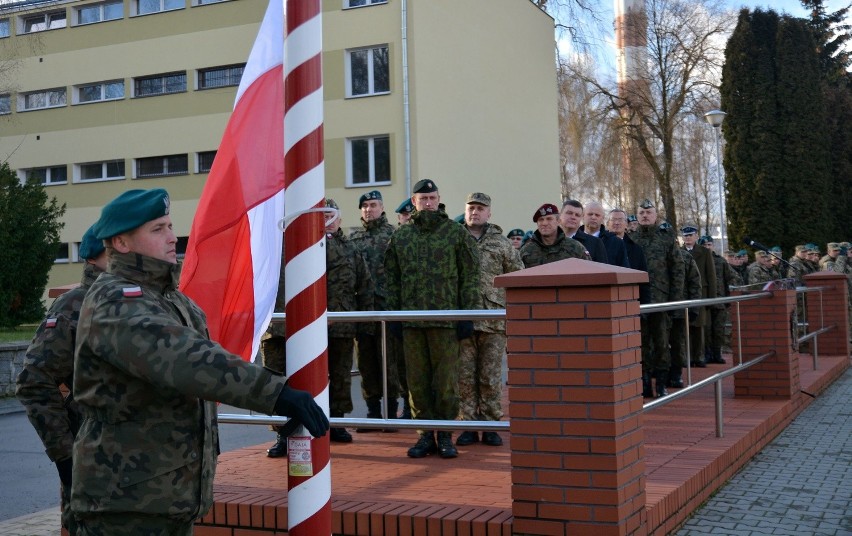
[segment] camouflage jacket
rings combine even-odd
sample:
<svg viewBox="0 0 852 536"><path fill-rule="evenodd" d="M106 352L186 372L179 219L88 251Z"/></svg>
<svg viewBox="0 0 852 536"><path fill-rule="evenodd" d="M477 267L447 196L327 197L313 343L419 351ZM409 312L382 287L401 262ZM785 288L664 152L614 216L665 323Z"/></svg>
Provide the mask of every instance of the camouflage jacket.
<svg viewBox="0 0 852 536"><path fill-rule="evenodd" d="M329 311L373 311L374 293L372 281L365 259L353 243L344 236L342 230L338 229L334 234L326 233L327 302ZM329 324L329 337L354 338L359 328L372 327L370 323L335 322Z"/></svg>
<svg viewBox="0 0 852 536"><path fill-rule="evenodd" d="M591 260L591 256L584 246L579 242L571 238L567 237L562 229L558 227L556 241L551 245L545 245L542 241L540 232L536 230L533 235L520 249L520 255L524 265L527 268L546 264L570 258L577 258L587 260Z"/></svg>
<svg viewBox="0 0 852 536"><path fill-rule="evenodd" d="M742 282L737 274L726 260L715 252L711 252L715 268L716 278L717 297L723 297L730 296L730 286L740 286ZM715 309L720 309L726 307L722 304L712 307Z"/></svg>
<svg viewBox="0 0 852 536"><path fill-rule="evenodd" d="M701 293L700 298L717 298L717 278L715 268L711 251L704 247L696 245L691 251L684 249L689 252L695 261L701 276ZM709 312L707 307L700 307L698 325L704 325L710 321Z"/></svg>
<svg viewBox="0 0 852 536"><path fill-rule="evenodd" d="M505 309L505 288L494 288L493 281L496 276L520 270L524 268L518 251L512 245L511 241L503 235L503 231L499 226L492 224L487 224L484 232L476 241L480 263L480 281L479 288L483 303L483 309ZM493 320L491 321L475 321L474 328L478 331L493 333L503 333L505 329L505 320Z"/></svg>
<svg viewBox="0 0 852 536"><path fill-rule="evenodd" d="M391 236L396 229L387 220L383 212L378 219L368 222L362 220L362 229L357 229L350 233L349 239L361 253L366 261L369 269L375 294L374 303L375 310L386 310L386 280L384 264L384 256Z"/></svg>
<svg viewBox="0 0 852 536"><path fill-rule="evenodd" d="M682 300L684 295L683 283L686 269L683 259L677 251L678 247L673 230L660 229L657 225L640 225L638 229L628 234L631 239L642 248L646 258L651 289L651 303L658 303Z"/></svg>
<svg viewBox="0 0 852 536"><path fill-rule="evenodd" d="M747 282L749 285L769 282L776 279L776 275L771 268L764 268L756 261L749 265L747 270L748 278Z"/></svg>
<svg viewBox="0 0 852 536"><path fill-rule="evenodd" d="M678 248L678 251L684 264L684 275L683 284L684 294L682 299L687 300L702 299L702 288L703 284L699 267L690 253L684 249ZM685 309L672 311L672 318L683 318ZM694 311L698 308L689 308ZM699 320L695 325L701 324Z"/></svg>
<svg viewBox="0 0 852 536"><path fill-rule="evenodd" d="M827 268L837 273L843 273L847 275L852 275L852 260L847 256L839 255L831 265Z"/></svg>
<svg viewBox="0 0 852 536"><path fill-rule="evenodd" d="M26 410L30 421L44 444L48 457L54 462L71 458L74 435L81 419L77 405L71 396L64 398L58 387L63 384L70 390L73 384L73 363L77 326L81 304L86 292L102 271L92 264L86 263L80 286L65 293L55 300L38 328L25 356L22 370L17 379L16 395Z"/></svg>
<svg viewBox="0 0 852 536"><path fill-rule="evenodd" d="M206 317L198 306L176 289L178 265L132 253L113 253L107 270L91 286L82 303L77 333L73 392L84 419L74 442L71 507L75 514L128 512L193 519L210 509L218 445L215 401L270 414L284 383L284 379L229 352L208 338Z"/></svg>
<svg viewBox="0 0 852 536"><path fill-rule="evenodd" d="M385 255L385 268L387 276L387 286L388 310L450 310L481 309L481 299L479 293L480 276L479 261L475 240L464 227L449 219L444 211L415 211L409 224L401 226L393 233ZM427 321L404 324L411 327L451 327L456 323L444 321Z"/></svg>

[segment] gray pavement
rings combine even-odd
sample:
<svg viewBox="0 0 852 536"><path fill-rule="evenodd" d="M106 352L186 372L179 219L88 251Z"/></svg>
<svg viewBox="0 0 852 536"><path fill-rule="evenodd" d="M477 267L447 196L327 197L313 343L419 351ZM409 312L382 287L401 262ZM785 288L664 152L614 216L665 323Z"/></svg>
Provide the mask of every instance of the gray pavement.
<svg viewBox="0 0 852 536"><path fill-rule="evenodd" d="M676 536L715 535L760 536L852 536L852 369L848 369L845 374L820 396L775 439L695 513L678 532Z"/></svg>

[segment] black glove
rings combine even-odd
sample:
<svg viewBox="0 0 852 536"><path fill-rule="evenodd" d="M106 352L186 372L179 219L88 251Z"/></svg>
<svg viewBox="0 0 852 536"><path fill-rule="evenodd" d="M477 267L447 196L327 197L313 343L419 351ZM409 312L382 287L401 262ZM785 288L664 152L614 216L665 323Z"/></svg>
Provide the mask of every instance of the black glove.
<svg viewBox="0 0 852 536"><path fill-rule="evenodd" d="M472 337L474 329L472 321L458 321L456 327L457 340L462 340Z"/></svg>
<svg viewBox="0 0 852 536"><path fill-rule="evenodd" d="M699 311L691 309L688 309L689 323L693 323L697 321L699 317Z"/></svg>
<svg viewBox="0 0 852 536"><path fill-rule="evenodd" d="M308 392L294 389L286 385L279 395L274 407L274 414L282 416L286 416L299 421L306 427L312 436L317 437L323 436L329 428L329 422L327 417Z"/></svg>
<svg viewBox="0 0 852 536"><path fill-rule="evenodd" d="M398 338L402 338L402 332L403 328L401 322L387 322L387 330L394 336Z"/></svg>
<svg viewBox="0 0 852 536"><path fill-rule="evenodd" d="M72 482L72 458L68 458L55 462L59 475L60 480L64 489L70 490Z"/></svg>

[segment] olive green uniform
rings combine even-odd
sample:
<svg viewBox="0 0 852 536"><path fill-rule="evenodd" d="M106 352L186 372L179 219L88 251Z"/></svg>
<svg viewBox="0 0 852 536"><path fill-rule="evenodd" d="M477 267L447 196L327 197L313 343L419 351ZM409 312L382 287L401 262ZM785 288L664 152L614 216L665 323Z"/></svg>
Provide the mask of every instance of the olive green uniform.
<svg viewBox="0 0 852 536"><path fill-rule="evenodd" d="M530 238L520 249L520 255L525 268L529 268L570 258L577 258L587 260L591 260L590 254L580 242L566 236L562 229L558 227L556 241L550 245L546 245L542 240L540 232L536 230Z"/></svg>

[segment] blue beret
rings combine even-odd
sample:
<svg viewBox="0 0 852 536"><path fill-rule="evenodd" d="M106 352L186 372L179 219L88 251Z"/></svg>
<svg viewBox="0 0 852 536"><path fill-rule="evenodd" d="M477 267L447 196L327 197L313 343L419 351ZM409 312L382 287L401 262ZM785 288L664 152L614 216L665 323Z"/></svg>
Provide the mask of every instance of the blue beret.
<svg viewBox="0 0 852 536"><path fill-rule="evenodd" d="M364 194L360 196L359 201L359 209L365 201L371 200L375 200L382 201L382 197L381 193L377 190L373 190Z"/></svg>
<svg viewBox="0 0 852 536"><path fill-rule="evenodd" d="M96 224L94 224L83 235L78 251L80 259L95 259L106 250L102 240L96 238L94 234L94 229Z"/></svg>
<svg viewBox="0 0 852 536"><path fill-rule="evenodd" d="M149 221L154 220L169 214L170 206L170 199L167 191L160 188L147 190L130 190L123 193L103 207L100 218L95 225L94 234L97 239L106 239L134 229Z"/></svg>
<svg viewBox="0 0 852 536"><path fill-rule="evenodd" d="M438 191L438 188L434 181L427 179L422 179L415 184L412 190L413 193L429 193Z"/></svg>
<svg viewBox="0 0 852 536"><path fill-rule="evenodd" d="M523 237L525 232L521 229L517 228L516 229L512 229L507 235L508 238L519 237Z"/></svg>
<svg viewBox="0 0 852 536"><path fill-rule="evenodd" d="M698 231L697 227L692 226L688 225L681 228L681 234L684 235L696 234Z"/></svg>
<svg viewBox="0 0 852 536"><path fill-rule="evenodd" d="M395 213L408 213L413 212L415 208L412 203L410 198L407 198L396 208Z"/></svg>

